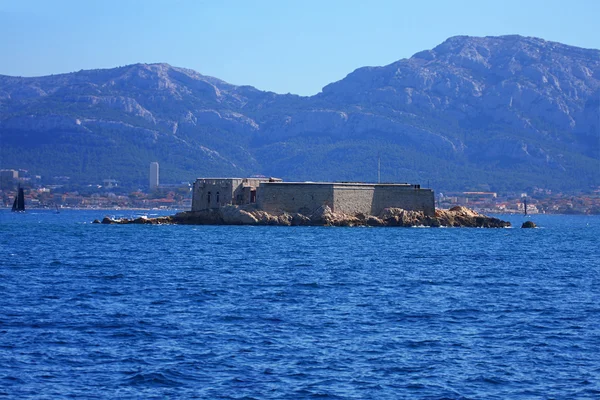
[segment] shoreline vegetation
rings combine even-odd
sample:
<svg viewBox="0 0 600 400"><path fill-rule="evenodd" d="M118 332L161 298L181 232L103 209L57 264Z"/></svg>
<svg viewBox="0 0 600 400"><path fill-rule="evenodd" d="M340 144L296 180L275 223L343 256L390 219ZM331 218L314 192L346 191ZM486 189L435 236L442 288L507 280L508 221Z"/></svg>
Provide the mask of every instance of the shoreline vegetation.
<svg viewBox="0 0 600 400"><path fill-rule="evenodd" d="M321 206L311 215L284 212L278 213L269 213L253 207L243 206L227 206L218 209L194 212L190 211L178 213L172 216L166 216L151 218L143 216L131 219L123 218L119 219L106 217L101 221L97 219L92 223L113 224L170 224L193 225L260 225L283 226L340 226L351 227L358 226L381 227L471 227L500 228L511 227L510 222L478 213L465 207L457 206L448 210L437 209L434 216L428 216L420 211L410 211L398 208L386 208L377 216L358 214L353 215L334 213L329 206Z"/></svg>

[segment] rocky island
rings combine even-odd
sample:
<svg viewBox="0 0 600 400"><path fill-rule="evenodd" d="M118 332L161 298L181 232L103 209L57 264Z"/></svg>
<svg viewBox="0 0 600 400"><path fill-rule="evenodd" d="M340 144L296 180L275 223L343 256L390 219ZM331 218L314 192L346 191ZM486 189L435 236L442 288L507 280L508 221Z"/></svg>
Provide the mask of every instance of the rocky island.
<svg viewBox="0 0 600 400"><path fill-rule="evenodd" d="M95 219L94 223L113 224L172 224L195 225L257 225L292 226L334 226L409 227L421 226L434 227L471 227L500 228L511 227L510 222L480 214L465 207L459 206L446 210L436 210L434 216L429 216L421 211L413 211L396 208L386 208L378 216L366 215L361 213L353 215L333 212L330 207L326 206L321 207L314 213L310 215L284 212L280 213L271 213L258 209L254 206L241 206L231 205L212 210L183 212L170 216L153 218L141 217L133 219L114 219L106 217L101 221Z"/></svg>
<svg viewBox="0 0 600 400"><path fill-rule="evenodd" d="M267 225L290 226L365 226L380 227L384 226L405 227L423 226L432 227L508 227L511 223L480 214L467 208L458 206L447 210L435 210L433 191L416 184L405 184L306 182L283 182L280 178L198 178L194 184L191 210L171 216L154 218L118 219L104 218L103 224L176 224L199 225Z"/></svg>

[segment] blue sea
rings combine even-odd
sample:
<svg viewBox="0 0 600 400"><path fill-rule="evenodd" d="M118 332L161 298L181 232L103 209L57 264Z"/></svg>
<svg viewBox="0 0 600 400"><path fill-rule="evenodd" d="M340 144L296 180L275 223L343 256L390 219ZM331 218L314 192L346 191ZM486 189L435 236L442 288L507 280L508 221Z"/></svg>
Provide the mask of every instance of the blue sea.
<svg viewBox="0 0 600 400"><path fill-rule="evenodd" d="M63 210L60 214L33 210L20 214L0 210L0 398L110 398L302 399L307 398L379 399L600 399L600 216L531 216L539 229L519 229L524 216L500 216L516 225L511 229L430 228L370 228L102 225L89 223L108 214L129 217L135 212Z"/></svg>

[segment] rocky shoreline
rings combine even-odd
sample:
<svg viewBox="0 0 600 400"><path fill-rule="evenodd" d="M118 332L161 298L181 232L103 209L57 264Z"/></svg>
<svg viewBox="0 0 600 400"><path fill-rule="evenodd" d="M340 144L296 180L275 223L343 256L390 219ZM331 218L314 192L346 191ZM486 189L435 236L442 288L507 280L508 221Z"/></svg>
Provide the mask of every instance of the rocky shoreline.
<svg viewBox="0 0 600 400"><path fill-rule="evenodd" d="M335 226L408 227L422 226L429 227L471 227L500 228L511 227L510 222L505 221L478 213L465 207L458 206L447 210L436 210L435 216L428 216L419 211L410 211L397 208L386 208L377 216L361 214L351 215L335 213L327 206L320 207L310 216L297 213L269 213L250 206L227 206L219 209L195 212L184 212L169 216L153 218L142 217L133 219L113 219L106 217L101 221L95 219L94 223L111 224L172 224L195 225L261 225L284 226Z"/></svg>

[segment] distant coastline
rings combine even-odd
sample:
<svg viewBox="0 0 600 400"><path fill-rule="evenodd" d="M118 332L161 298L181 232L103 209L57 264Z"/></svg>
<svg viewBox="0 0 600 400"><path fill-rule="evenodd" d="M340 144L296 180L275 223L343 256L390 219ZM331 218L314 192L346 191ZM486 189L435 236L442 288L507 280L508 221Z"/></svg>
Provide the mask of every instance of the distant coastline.
<svg viewBox="0 0 600 400"><path fill-rule="evenodd" d="M116 207L112 208L108 207L61 207L60 210L102 211L143 211L176 212L183 211L182 208L155 208L133 207ZM488 215L520 215L524 213L520 210L498 210L474 207L471 210ZM547 212L529 213L532 215L600 215L600 212L570 212L551 211ZM53 211L56 209L49 207L30 206L27 210L44 210ZM11 207L3 204L0 209L10 210Z"/></svg>

